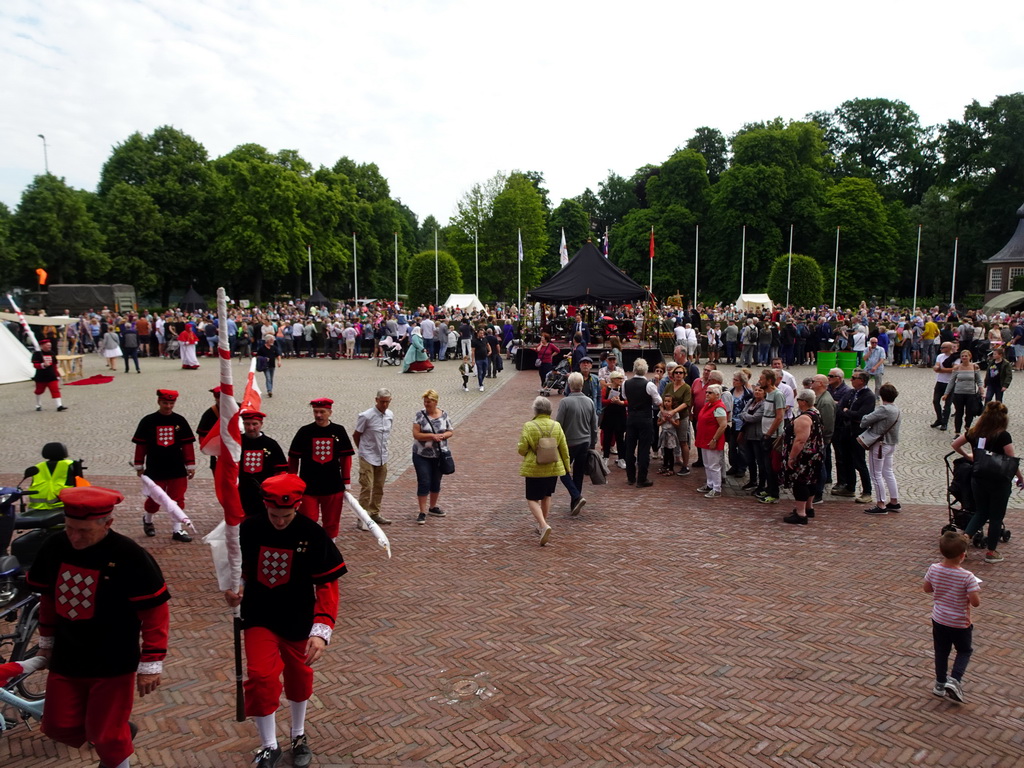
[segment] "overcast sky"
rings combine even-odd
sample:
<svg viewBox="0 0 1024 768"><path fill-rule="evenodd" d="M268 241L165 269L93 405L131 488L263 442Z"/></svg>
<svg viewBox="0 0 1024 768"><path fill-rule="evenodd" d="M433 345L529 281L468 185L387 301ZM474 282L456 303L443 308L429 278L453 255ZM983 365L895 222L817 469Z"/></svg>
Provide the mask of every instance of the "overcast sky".
<svg viewBox="0 0 1024 768"><path fill-rule="evenodd" d="M744 123L774 118L799 119L811 111L832 109L850 98L884 97L906 101L927 125L962 117L964 105L1024 89L1024 10L1008 0L964 5L866 0L856 4L794 1L713 3L442 0L372 2L140 0L4 0L0 5L0 130L0 201L15 209L27 184L44 169L42 133L49 149L49 170L76 187L94 190L111 148L132 134L170 124L194 137L214 158L245 142L296 150L315 166L332 164L341 156L378 164L392 191L422 219L430 213L446 223L462 193L500 170L535 170L544 174L553 204L598 185L610 169L628 177L639 165L662 162L704 124L731 134Z"/></svg>

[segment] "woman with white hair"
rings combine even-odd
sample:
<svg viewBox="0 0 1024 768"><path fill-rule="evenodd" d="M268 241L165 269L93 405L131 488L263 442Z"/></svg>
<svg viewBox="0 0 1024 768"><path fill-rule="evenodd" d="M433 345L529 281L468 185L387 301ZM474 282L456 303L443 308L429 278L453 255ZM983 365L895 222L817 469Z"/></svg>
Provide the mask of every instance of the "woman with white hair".
<svg viewBox="0 0 1024 768"><path fill-rule="evenodd" d="M806 525L809 518L814 518L813 495L821 474L824 442L821 417L815 406L816 396L811 389L802 389L795 395L799 414L784 427L783 478L786 485L791 486L796 503L792 513L782 519L784 523Z"/></svg>
<svg viewBox="0 0 1024 768"><path fill-rule="evenodd" d="M570 472L568 445L560 424L551 418L552 408L549 398L538 396L533 403L533 418L523 425L517 449L523 458L519 474L525 478L527 504L537 523L541 546L546 545L552 532L547 520L552 498L559 477Z"/></svg>
<svg viewBox="0 0 1024 768"><path fill-rule="evenodd" d="M706 479L706 483L696 491L704 494L705 498L712 499L721 497L722 479L722 469L724 456L725 434L728 424L728 412L722 400L723 389L721 384L716 383L708 385L705 391L705 402L697 418L695 445L702 450Z"/></svg>

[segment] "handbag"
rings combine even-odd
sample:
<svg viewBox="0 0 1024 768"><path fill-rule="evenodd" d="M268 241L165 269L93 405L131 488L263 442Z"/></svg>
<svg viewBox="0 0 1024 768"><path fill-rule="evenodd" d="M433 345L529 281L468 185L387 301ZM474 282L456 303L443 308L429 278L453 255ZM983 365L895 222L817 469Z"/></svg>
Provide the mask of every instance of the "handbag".
<svg viewBox="0 0 1024 768"><path fill-rule="evenodd" d="M269 364L269 358L261 355L258 355L256 359L256 372L264 372L268 370Z"/></svg>
<svg viewBox="0 0 1024 768"><path fill-rule="evenodd" d="M455 464L454 459L450 450L447 446L447 442L445 439L444 445L438 444L437 448L438 454L437 459L439 470L442 475L450 475L455 473ZM437 434L433 427L431 420L426 416L425 411L421 411L424 415L426 422L432 433Z"/></svg>
<svg viewBox="0 0 1024 768"><path fill-rule="evenodd" d="M870 432L861 433L857 436L856 440L860 446L867 450L874 446L876 443L880 443L881 439L894 427L898 424L902 414L899 414L894 422L880 434L876 435ZM881 446L880 448L879 458L881 458Z"/></svg>
<svg viewBox="0 0 1024 768"><path fill-rule="evenodd" d="M553 431L554 425L553 422L548 430L548 434L539 438L535 452L536 456L536 463L539 465L545 465L554 463L559 460L558 441L550 435Z"/></svg>
<svg viewBox="0 0 1024 768"><path fill-rule="evenodd" d="M974 451L974 458L972 474L980 479L1012 479L1016 474L1019 468L1020 458L1000 454L985 450Z"/></svg>

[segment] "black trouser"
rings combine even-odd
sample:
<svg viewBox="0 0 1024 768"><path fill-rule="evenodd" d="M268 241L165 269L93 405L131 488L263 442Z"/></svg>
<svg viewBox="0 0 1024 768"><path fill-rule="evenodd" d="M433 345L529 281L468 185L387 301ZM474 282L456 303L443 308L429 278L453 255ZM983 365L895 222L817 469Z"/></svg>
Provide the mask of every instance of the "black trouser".
<svg viewBox="0 0 1024 768"><path fill-rule="evenodd" d="M759 471L762 465L762 456L764 448L763 441L759 438L754 439L745 439L742 443L743 450L749 470L751 483L757 483L757 490L764 490L764 475L762 474L759 481Z"/></svg>
<svg viewBox="0 0 1024 768"><path fill-rule="evenodd" d="M961 434L961 425L968 431L975 416L973 402L977 395L973 390L971 393L963 394L953 393L947 400L947 404L952 399L952 404L955 409L954 414L954 427L957 434Z"/></svg>
<svg viewBox="0 0 1024 768"><path fill-rule="evenodd" d="M582 496L583 484L587 467L587 454L590 447L589 441L567 447L572 470L571 474L560 475L561 482L569 493L573 503Z"/></svg>
<svg viewBox="0 0 1024 768"><path fill-rule="evenodd" d="M855 489L855 475L851 453L849 447L849 439L847 433L838 433L834 435L832 444L836 467L835 474L835 484L851 490Z"/></svg>
<svg viewBox="0 0 1024 768"><path fill-rule="evenodd" d="M726 437L728 445L728 460L731 470L738 476L746 472L747 466L746 456L738 443L740 435L730 424L726 431Z"/></svg>
<svg viewBox="0 0 1024 768"><path fill-rule="evenodd" d="M966 535L970 537L983 528L987 521L989 526L986 541L988 551L995 551L1002 535L1003 523L1012 486L1012 480L1005 478L982 481L972 477L971 484L975 502L975 511L965 530Z"/></svg>
<svg viewBox="0 0 1024 768"><path fill-rule="evenodd" d="M626 449L625 461L628 481L646 481L648 477L651 449L654 433L650 416L644 413L627 414L625 437Z"/></svg>
<svg viewBox="0 0 1024 768"><path fill-rule="evenodd" d="M871 477L867 462L867 451L856 439L856 437L852 437L851 442L850 449L854 471L860 476L862 493L866 494L870 494L872 490ZM851 490L855 490L855 485L849 486ZM851 471L851 479L855 481Z"/></svg>
<svg viewBox="0 0 1024 768"><path fill-rule="evenodd" d="M948 659L951 649L955 646L957 651L951 676L960 682L973 652L972 641L972 634L973 626L965 628L953 628L938 623L932 620L933 636L935 659L936 681L944 684L947 680Z"/></svg>
<svg viewBox="0 0 1024 768"><path fill-rule="evenodd" d="M125 373L129 372L129 359L134 361L135 368L138 372L140 370L139 361L139 349L137 348L128 349L127 347L122 349L125 367Z"/></svg>
<svg viewBox="0 0 1024 768"><path fill-rule="evenodd" d="M947 383L936 382L933 391L933 407L936 417L936 422L947 426L952 402L952 398L947 398L944 404L942 398L945 394Z"/></svg>

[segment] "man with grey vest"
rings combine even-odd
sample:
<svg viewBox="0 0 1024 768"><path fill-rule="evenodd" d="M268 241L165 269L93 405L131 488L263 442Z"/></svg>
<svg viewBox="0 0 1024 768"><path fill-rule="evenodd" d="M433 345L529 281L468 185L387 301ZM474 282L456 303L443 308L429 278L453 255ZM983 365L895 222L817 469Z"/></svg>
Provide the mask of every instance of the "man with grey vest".
<svg viewBox="0 0 1024 768"><path fill-rule="evenodd" d="M568 378L569 393L559 405L555 420L560 423L566 439L572 470L571 476L567 474L560 478L571 496L571 516L577 516L587 502L582 495L583 482L587 467L587 454L590 449L596 447L598 434L598 418L592 399L582 392L584 381L583 376L578 372L572 372Z"/></svg>
<svg viewBox="0 0 1024 768"><path fill-rule="evenodd" d="M649 487L654 484L648 477L651 449L653 443L654 431L652 415L655 408L661 405L662 398L655 383L647 379L648 363L642 358L638 358L633 365L634 376L623 385L623 392L627 407L626 429L625 436L627 484L639 487Z"/></svg>

